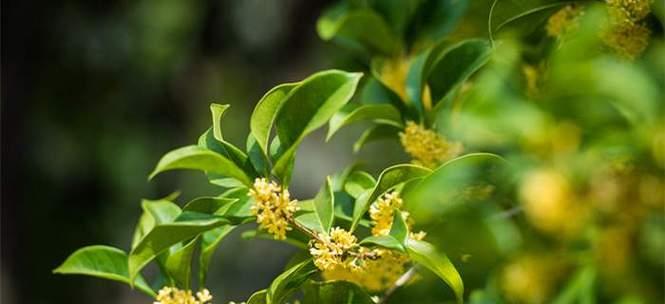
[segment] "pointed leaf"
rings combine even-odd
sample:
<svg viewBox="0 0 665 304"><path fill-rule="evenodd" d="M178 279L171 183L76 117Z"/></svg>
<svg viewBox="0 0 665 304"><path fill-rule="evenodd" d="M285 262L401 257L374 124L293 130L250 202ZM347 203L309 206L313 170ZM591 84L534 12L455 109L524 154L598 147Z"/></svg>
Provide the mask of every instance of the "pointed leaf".
<svg viewBox="0 0 665 304"><path fill-rule="evenodd" d="M326 235L330 230L334 220L334 196L331 183L330 177L327 177L325 184L316 196L313 201L314 209L316 215L320 223L321 227Z"/></svg>
<svg viewBox="0 0 665 304"><path fill-rule="evenodd" d="M250 179L245 172L241 169L233 162L219 154L210 150L197 146L187 146L172 151L163 156L157 165L154 171L150 175L150 179L162 172L177 169L188 169L201 170L210 173L218 174L235 178L247 185L251 184Z"/></svg>
<svg viewBox="0 0 665 304"><path fill-rule="evenodd" d="M431 271L444 281L455 293L458 303L463 303L464 286L461 278L455 267L445 254L436 251L435 247L427 242L410 239L409 238L406 244L406 248L410 258L415 262L425 267Z"/></svg>
<svg viewBox="0 0 665 304"><path fill-rule="evenodd" d="M195 238L178 248L169 253L165 260L164 266L169 276L173 278L178 286L185 289L191 289L192 258L198 239L199 238Z"/></svg>
<svg viewBox="0 0 665 304"><path fill-rule="evenodd" d="M353 219L351 230L354 230L360 220L367 211L369 207L378 197L382 195L390 189L400 184L414 179L421 178L426 175L431 173L431 170L427 168L410 164L400 164L387 168L381 173L375 186L369 194L359 197L354 208Z"/></svg>
<svg viewBox="0 0 665 304"><path fill-rule="evenodd" d="M356 50L361 51L368 55L380 54L385 55L395 55L401 50L401 44L398 37L388 25L384 19L373 11L368 9L353 10L349 10L343 5L339 5L328 10L321 16L317 22L317 30L320 37L324 40L334 40L339 43Z"/></svg>
<svg viewBox="0 0 665 304"><path fill-rule="evenodd" d="M201 236L201 251L199 259L199 285L204 286L206 281L208 269L215 251L222 241L236 226L226 225L204 232Z"/></svg>
<svg viewBox="0 0 665 304"><path fill-rule="evenodd" d="M57 268L53 272L59 274L72 274L85 275L112 280L128 284L130 284L130 280L128 270L128 259L126 253L119 249L107 246L96 245L82 248L73 253ZM137 289L153 298L156 294L148 285L140 274L135 280L135 285Z"/></svg>
<svg viewBox="0 0 665 304"><path fill-rule="evenodd" d="M266 304L267 302L267 298L266 300L267 294L267 290L265 289L263 290L258 291L251 295L247 302L247 304Z"/></svg>
<svg viewBox="0 0 665 304"><path fill-rule="evenodd" d="M371 121L380 124L384 124L394 126L398 128L403 128L403 125L400 112L393 106L389 104L375 104L361 105L353 104L353 106L347 106L337 113L330 119L328 132L326 138L328 140L340 129L344 126L361 121Z"/></svg>
<svg viewBox="0 0 665 304"><path fill-rule="evenodd" d="M157 225L145 236L141 240L131 252L129 256L129 274L132 281L145 266L156 257L170 247L176 244L189 239L207 231L228 223L228 220L222 218L194 212L183 212L174 222Z"/></svg>
<svg viewBox="0 0 665 304"><path fill-rule="evenodd" d="M285 303L289 296L293 294L307 279L317 272L317 270L311 258L310 258L290 268L274 279L267 292L267 304L280 304Z"/></svg>
<svg viewBox="0 0 665 304"><path fill-rule="evenodd" d="M367 246L368 245L375 245L389 249L394 250L405 252L405 249L402 243L390 235L383 235L381 236L370 236L362 240L359 244Z"/></svg>
<svg viewBox="0 0 665 304"><path fill-rule="evenodd" d="M406 244L405 243L408 237L408 227L405 221L401 211L399 209L395 208L393 212L393 220L389 234L391 236L395 239L402 244Z"/></svg>
<svg viewBox="0 0 665 304"><path fill-rule="evenodd" d="M358 73L349 73L337 70L330 70L317 73L309 77L291 91L284 102L276 120L276 128L280 146L283 152L275 163L273 170L275 174L283 180L290 180L290 171L298 145L306 135L325 124L330 118L335 113L348 102L353 95L362 74ZM283 185L287 184L282 181Z"/></svg>
<svg viewBox="0 0 665 304"><path fill-rule="evenodd" d="M299 83L286 83L275 87L266 93L256 105L250 119L250 128L251 132L262 151L267 155L268 153L269 140L272 127L286 97Z"/></svg>

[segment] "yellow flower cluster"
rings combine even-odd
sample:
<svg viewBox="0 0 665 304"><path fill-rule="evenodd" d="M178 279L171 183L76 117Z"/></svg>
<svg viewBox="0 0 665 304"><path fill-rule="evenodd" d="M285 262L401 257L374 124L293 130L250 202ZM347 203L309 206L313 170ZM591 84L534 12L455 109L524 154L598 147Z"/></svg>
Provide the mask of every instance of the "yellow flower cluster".
<svg viewBox="0 0 665 304"><path fill-rule="evenodd" d="M345 265L338 265L329 270L323 272L322 275L325 280L343 280L351 282L363 287L372 292L376 292L385 290L392 286L397 279L399 279L406 269L406 265L409 261L406 255L395 251L384 249L375 249L373 252L375 256L373 259L368 259L364 262L363 267L358 267L350 268Z"/></svg>
<svg viewBox="0 0 665 304"><path fill-rule="evenodd" d="M645 18L651 11L651 0L606 0L611 16L620 20L617 21L629 23L637 22Z"/></svg>
<svg viewBox="0 0 665 304"><path fill-rule="evenodd" d="M392 225L395 208L400 209L403 203L403 202L398 192L393 191L385 194L372 204L369 211L373 226L372 230L372 234L376 236L381 235L388 235Z"/></svg>
<svg viewBox="0 0 665 304"><path fill-rule="evenodd" d="M407 153L413 158L415 163L428 167L433 168L445 161L457 156L462 152L462 144L449 142L443 137L431 130L429 130L414 122L408 121L405 130L399 134L401 143Z"/></svg>
<svg viewBox="0 0 665 304"><path fill-rule="evenodd" d="M253 188L249 190L249 194L254 200L254 204L251 208L252 213L257 217L257 222L261 228L273 235L275 239L282 240L286 238L286 232L292 229L289 224L298 208L295 200L291 201L288 189L284 189L275 183L271 182L264 178L257 178L254 183Z"/></svg>
<svg viewBox="0 0 665 304"><path fill-rule="evenodd" d="M550 233L554 235L571 236L576 234L582 226L585 213L581 206L577 205L575 196L569 183L565 176L555 170L549 169L539 169L528 173L525 177L520 188L520 195L525 214L528 220L537 228L544 232Z"/></svg>
<svg viewBox="0 0 665 304"><path fill-rule="evenodd" d="M501 273L501 288L508 300L512 303L546 303L551 296L557 281L560 278L562 265L555 260L554 257L539 255L526 255L517 258L506 266Z"/></svg>
<svg viewBox="0 0 665 304"><path fill-rule="evenodd" d="M331 270L337 267L347 267L354 269L361 266L361 261L349 254L351 250L360 248L357 243L357 238L351 233L339 227L334 227L328 235L319 234L317 239L311 240L309 252L314 258L314 262L317 267L322 270Z"/></svg>
<svg viewBox="0 0 665 304"><path fill-rule="evenodd" d="M210 303L213 297L207 289L204 289L196 293L196 296L193 295L191 290L181 290L177 288L173 287L164 287L159 291L154 304L203 304Z"/></svg>
<svg viewBox="0 0 665 304"><path fill-rule="evenodd" d="M605 30L602 36L603 40L607 46L620 56L631 60L637 57L645 50L648 45L651 32L645 23L641 22L651 11L651 0L607 0L608 9L611 19L611 23L608 29Z"/></svg>
<svg viewBox="0 0 665 304"><path fill-rule="evenodd" d="M583 13L582 7L577 5L567 5L549 17L546 26L546 31L549 36L554 37L559 37L566 32L574 28L578 25L577 21L579 16L581 16Z"/></svg>

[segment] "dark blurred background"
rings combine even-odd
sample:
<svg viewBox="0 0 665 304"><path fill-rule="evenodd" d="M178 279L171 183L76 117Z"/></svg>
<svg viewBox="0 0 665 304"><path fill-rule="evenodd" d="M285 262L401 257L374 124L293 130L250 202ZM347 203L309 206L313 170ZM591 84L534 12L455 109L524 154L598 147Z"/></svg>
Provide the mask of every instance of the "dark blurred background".
<svg viewBox="0 0 665 304"><path fill-rule="evenodd" d="M148 182L146 177L162 154L176 147L192 143L210 125L209 102L226 103L233 105L223 121L225 136L233 143L244 146L251 110L263 93L277 84L299 80L318 70L334 66L354 67L355 62L338 53L337 49L320 41L315 33L315 20L329 1L285 0L201 1L147 0L143 1L2 1L2 220L1 303L148 303L152 301L120 284L85 277L52 275L51 271L78 247L94 244L105 244L128 250L133 227L140 216L140 198L158 198L176 190L182 191L181 202L198 195L216 192L201 174L175 172ZM223 242L212 265L209 284L217 303L243 300L254 291L266 287L294 250L287 246L268 241L243 241L238 232ZM298 197L310 197L327 175L339 170L352 161L349 142L358 134L351 129L324 145L321 131L304 143L296 168L292 191ZM372 156L370 167L378 168L385 160ZM364 154L384 149L375 145Z"/></svg>

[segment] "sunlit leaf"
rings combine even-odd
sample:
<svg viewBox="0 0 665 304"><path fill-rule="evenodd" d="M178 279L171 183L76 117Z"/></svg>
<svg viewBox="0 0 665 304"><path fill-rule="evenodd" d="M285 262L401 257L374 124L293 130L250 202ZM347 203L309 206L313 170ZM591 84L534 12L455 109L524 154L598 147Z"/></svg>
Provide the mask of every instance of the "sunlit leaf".
<svg viewBox="0 0 665 304"><path fill-rule="evenodd" d="M462 279L455 267L447 257L446 255L436 250L433 245L423 241L409 239L406 244L406 248L410 258L415 262L425 267L431 271L444 281L455 293L458 303L463 303L464 285Z"/></svg>

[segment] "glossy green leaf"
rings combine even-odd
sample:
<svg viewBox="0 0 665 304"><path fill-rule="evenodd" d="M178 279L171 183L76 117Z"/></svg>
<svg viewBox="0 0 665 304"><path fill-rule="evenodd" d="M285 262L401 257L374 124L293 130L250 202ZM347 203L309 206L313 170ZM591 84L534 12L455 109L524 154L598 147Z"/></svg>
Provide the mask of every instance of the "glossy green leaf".
<svg viewBox="0 0 665 304"><path fill-rule="evenodd" d="M404 217L399 209L395 208L393 212L393 220L389 234L391 236L395 239L402 244L405 244L407 240L409 232L408 227L405 221Z"/></svg>
<svg viewBox="0 0 665 304"><path fill-rule="evenodd" d="M268 177L270 173L270 163L268 159L268 155L267 151L263 151L256 139L254 135L250 134L247 139L246 146L246 150L251 164L254 169L259 175L264 177Z"/></svg>
<svg viewBox="0 0 665 304"><path fill-rule="evenodd" d="M400 112L393 106L389 104L371 104L365 105L349 104L330 119L328 132L326 138L328 140L340 129L344 126L361 121L371 121L378 124L382 124L394 126L398 128L403 128L403 125Z"/></svg>
<svg viewBox="0 0 665 304"><path fill-rule="evenodd" d="M320 190L316 196L313 201L314 211L321 226L321 230L327 235L330 230L334 220L334 194L332 188L331 178L327 176L325 185Z"/></svg>
<svg viewBox="0 0 665 304"><path fill-rule="evenodd" d="M235 178L247 185L251 184L250 179L245 172L232 161L213 151L197 146L187 146L172 151L163 156L150 176L151 179L158 174L169 170L180 169L186 169L201 170L210 173L218 174Z"/></svg>
<svg viewBox="0 0 665 304"><path fill-rule="evenodd" d="M247 304L266 304L267 302L267 290L266 289L258 291L251 295L247 302Z"/></svg>
<svg viewBox="0 0 665 304"><path fill-rule="evenodd" d="M310 281L303 287L304 296L303 297L303 303L332 304L374 304L369 294L357 285L346 281L328 281L326 282Z"/></svg>
<svg viewBox="0 0 665 304"><path fill-rule="evenodd" d="M213 151L234 162L238 167L243 168L247 172L251 172L252 168L248 164L248 156L241 150L232 144L222 139L220 140L215 137L213 128L210 128L199 137L197 145L203 148ZM214 176L210 178L215 178L214 174L209 174ZM221 131L219 131L219 135L221 135Z"/></svg>
<svg viewBox="0 0 665 304"><path fill-rule="evenodd" d="M227 205L232 204L238 201L238 198L218 197L199 197L189 202L183 207L183 211L197 212L212 215L220 215L224 214L224 210Z"/></svg>
<svg viewBox="0 0 665 304"><path fill-rule="evenodd" d="M390 189L402 183L415 179L420 178L431 173L431 170L427 168L410 164L399 164L385 169L380 175L375 186L370 193L357 199L353 214L353 220L351 230L354 230L361 218L366 213L370 206L378 197L382 195Z"/></svg>
<svg viewBox="0 0 665 304"><path fill-rule="evenodd" d="M410 258L415 262L425 267L431 271L444 281L455 293L458 303L463 303L464 285L461 277L455 267L445 254L438 252L433 245L423 241L408 239L406 244L406 248Z"/></svg>
<svg viewBox="0 0 665 304"><path fill-rule="evenodd" d="M204 285L207 279L207 273L213 256L216 250L222 241L236 226L226 225L204 232L201 236L201 250L199 258L199 285Z"/></svg>
<svg viewBox="0 0 665 304"><path fill-rule="evenodd" d="M401 129L392 126L386 125L377 125L371 127L363 132L359 139L354 143L353 147L353 151L356 153L361 150L363 146L367 143L374 141L386 139L396 139L398 134Z"/></svg>
<svg viewBox="0 0 665 304"><path fill-rule="evenodd" d="M141 204L142 206L143 212L135 229L132 242L132 248L134 248L143 237L153 229L155 225L163 223L172 222L181 212L180 207L167 199L161 199L159 200L142 200Z"/></svg>
<svg viewBox="0 0 665 304"><path fill-rule="evenodd" d="M165 260L164 266L169 276L175 280L177 286L187 289L191 289L192 259L198 238L194 238L182 246L169 253Z"/></svg>
<svg viewBox="0 0 665 304"><path fill-rule="evenodd" d="M119 249L107 246L96 245L82 248L73 253L57 268L53 272L59 274L69 274L86 275L120 282L130 284L128 268L128 259L126 253ZM153 298L156 294L147 284L141 275L137 275L134 286L139 290Z"/></svg>
<svg viewBox="0 0 665 304"><path fill-rule="evenodd" d="M279 85L267 92L256 105L250 119L250 130L256 141L263 152L267 155L269 143L272 127L287 96L299 83L289 83Z"/></svg>
<svg viewBox="0 0 665 304"><path fill-rule="evenodd" d="M132 250L129 256L129 270L130 278L133 280L144 267L158 255L177 243L190 239L204 232L228 223L228 220L219 217L193 212L184 212L177 217L174 222L157 225L147 234L142 238Z"/></svg>
<svg viewBox="0 0 665 304"><path fill-rule="evenodd" d="M268 289L266 298L267 300L267 304L281 304L285 302L307 279L317 272L317 269L311 259L308 259L290 268L275 278Z"/></svg>
<svg viewBox="0 0 665 304"><path fill-rule="evenodd" d="M394 237L390 235L383 235L381 236L370 236L362 240L359 244L364 246L371 245L375 245L389 249L401 251L405 251L405 249L402 242L399 241Z"/></svg>
<svg viewBox="0 0 665 304"><path fill-rule="evenodd" d="M352 197L357 199L362 193L371 189L375 186L376 182L373 176L366 172L357 170L350 173L346 180L344 184L344 190Z"/></svg>
<svg viewBox="0 0 665 304"><path fill-rule="evenodd" d="M472 187L491 187L495 188L502 185L499 183L509 183L510 179L504 175L507 163L500 156L489 153L472 153L455 158L441 165L419 183L411 188L407 193L403 193L404 200L408 202L411 215L418 223L425 223L437 219L463 202L460 198L460 193Z"/></svg>
<svg viewBox="0 0 665 304"><path fill-rule="evenodd" d="M276 128L282 153L274 165L273 172L283 180L282 185L288 184L283 181L290 179L290 172L293 164L295 153L299 144L305 136L323 125L350 100L354 93L359 80L362 74L358 73L349 73L337 70L329 70L314 74L303 81L288 94L276 119Z"/></svg>
<svg viewBox="0 0 665 304"><path fill-rule="evenodd" d="M230 106L226 103L225 105L213 103L210 106L210 111L211 109L213 128L212 126L214 138L220 141L224 141L221 127L221 119L225 112Z"/></svg>
<svg viewBox="0 0 665 304"><path fill-rule="evenodd" d="M373 54L394 55L400 52L401 46L401 42L382 17L371 10L365 9L348 10L344 5L340 5L328 10L321 16L317 22L317 30L320 37L324 40L334 40L337 42L353 49L362 51L367 55Z"/></svg>
<svg viewBox="0 0 665 304"><path fill-rule="evenodd" d="M451 90L465 81L485 64L488 62L491 52L491 47L488 41L477 39L473 39L463 41L446 49L440 54L436 54L437 58L428 69L429 72L426 79L430 89L433 104L435 104L450 92Z"/></svg>

